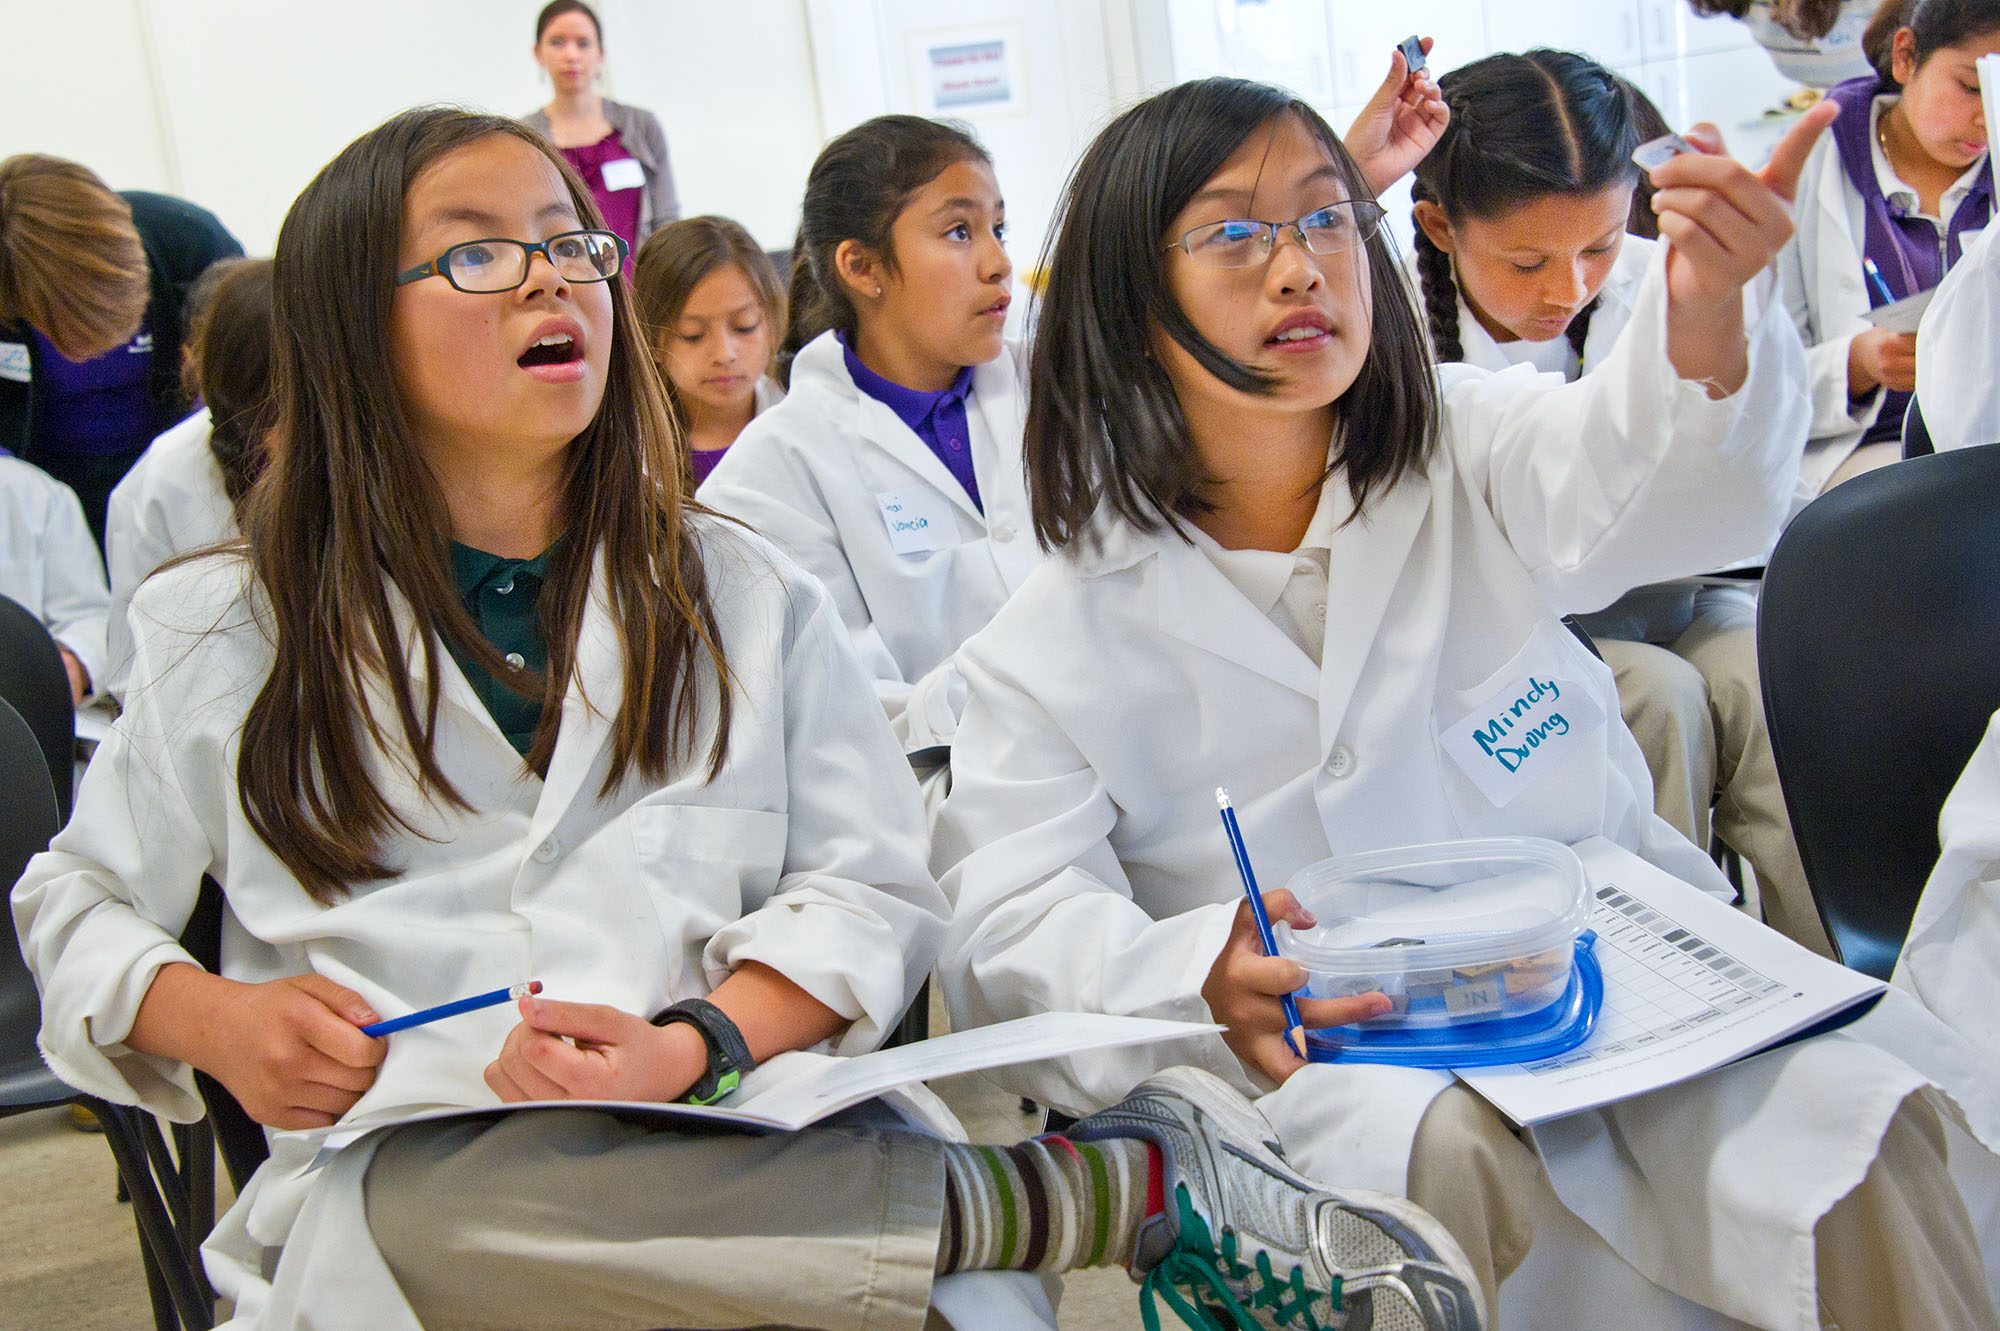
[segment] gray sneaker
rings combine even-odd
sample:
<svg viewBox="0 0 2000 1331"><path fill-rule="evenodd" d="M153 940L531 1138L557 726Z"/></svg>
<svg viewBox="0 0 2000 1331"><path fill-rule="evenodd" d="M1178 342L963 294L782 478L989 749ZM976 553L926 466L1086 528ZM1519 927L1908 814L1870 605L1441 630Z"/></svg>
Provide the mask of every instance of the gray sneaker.
<svg viewBox="0 0 2000 1331"><path fill-rule="evenodd" d="M1159 1147L1164 1164L1165 1210L1142 1229L1130 1273L1142 1284L1142 1315L1147 1331L1158 1329L1161 1301L1191 1327L1320 1331L1478 1331L1483 1323L1475 1276L1457 1244L1432 1216L1404 1198L1368 1191L1331 1192L1297 1174L1282 1160L1269 1125L1251 1104L1221 1079L1198 1069L1180 1066L1147 1079L1121 1102L1074 1124L1065 1134L1073 1139L1138 1138Z"/></svg>

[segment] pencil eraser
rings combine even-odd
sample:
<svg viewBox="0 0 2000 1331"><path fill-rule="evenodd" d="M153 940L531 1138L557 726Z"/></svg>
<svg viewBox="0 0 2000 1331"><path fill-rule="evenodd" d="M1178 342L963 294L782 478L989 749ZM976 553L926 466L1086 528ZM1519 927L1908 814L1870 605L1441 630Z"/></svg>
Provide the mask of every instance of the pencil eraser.
<svg viewBox="0 0 2000 1331"><path fill-rule="evenodd" d="M1426 65L1426 57L1419 35L1413 35L1400 42L1399 47L1405 58L1407 71L1413 73Z"/></svg>
<svg viewBox="0 0 2000 1331"><path fill-rule="evenodd" d="M1678 134L1670 133L1640 145L1632 154L1632 160L1643 169L1650 172L1679 155L1699 151Z"/></svg>

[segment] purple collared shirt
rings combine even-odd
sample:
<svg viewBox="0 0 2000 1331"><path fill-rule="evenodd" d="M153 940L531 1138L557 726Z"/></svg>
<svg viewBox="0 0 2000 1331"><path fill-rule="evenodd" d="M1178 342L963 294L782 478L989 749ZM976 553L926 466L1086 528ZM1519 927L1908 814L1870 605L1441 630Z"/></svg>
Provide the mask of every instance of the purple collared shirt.
<svg viewBox="0 0 2000 1331"><path fill-rule="evenodd" d="M972 391L973 370L966 366L948 389L929 393L899 385L873 372L857 358L843 333L836 335L842 347L847 370L859 390L891 409L925 444L960 483L975 507L984 515L970 451L967 401Z"/></svg>

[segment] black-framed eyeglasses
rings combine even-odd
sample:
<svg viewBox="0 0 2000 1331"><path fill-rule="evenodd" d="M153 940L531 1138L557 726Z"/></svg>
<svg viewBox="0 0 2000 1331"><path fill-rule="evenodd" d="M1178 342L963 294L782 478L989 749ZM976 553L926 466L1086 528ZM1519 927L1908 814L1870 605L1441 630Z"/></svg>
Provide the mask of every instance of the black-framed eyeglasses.
<svg viewBox="0 0 2000 1331"><path fill-rule="evenodd" d="M525 283L533 254L541 253L564 280L577 283L600 282L618 275L630 250L623 238L609 231L581 230L558 234L538 243L502 238L480 239L453 245L431 261L396 274L397 286L434 276L444 277L455 289L472 294L495 294L513 290Z"/></svg>
<svg viewBox="0 0 2000 1331"><path fill-rule="evenodd" d="M1192 229L1165 249L1182 249L1195 263L1218 268L1238 268L1260 264L1270 256L1281 231L1292 230L1305 248L1315 254L1328 255L1357 249L1377 232L1385 210L1369 199L1338 202L1288 223L1246 219L1227 219Z"/></svg>

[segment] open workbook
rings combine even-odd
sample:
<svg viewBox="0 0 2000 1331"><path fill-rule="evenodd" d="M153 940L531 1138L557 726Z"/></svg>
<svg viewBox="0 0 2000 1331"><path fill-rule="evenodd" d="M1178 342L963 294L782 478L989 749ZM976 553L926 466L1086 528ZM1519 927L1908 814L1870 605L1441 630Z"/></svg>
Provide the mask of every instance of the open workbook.
<svg viewBox="0 0 2000 1331"><path fill-rule="evenodd" d="M1568 1054L1534 1063L1462 1070L1456 1075L1513 1121L1525 1126L1611 1103L1690 1078L1779 1044L1883 991L1883 982L1815 955L1789 939L1608 841L1596 837L1575 846L1595 897L1591 927L1598 934L1594 952L1606 982L1603 1007L1590 1039Z"/></svg>
<svg viewBox="0 0 2000 1331"><path fill-rule="evenodd" d="M990 1068L1093 1051L1179 1039L1222 1029L1211 1024L1085 1013L1049 1012L852 1057L799 1053L782 1054L753 1070L724 1102L706 1106L615 1101L534 1101L505 1106L439 1106L341 1122L325 1135L319 1162L370 1131L401 1124L538 1107L596 1108L659 1119L705 1120L747 1129L793 1131L868 1100L920 1082Z"/></svg>

